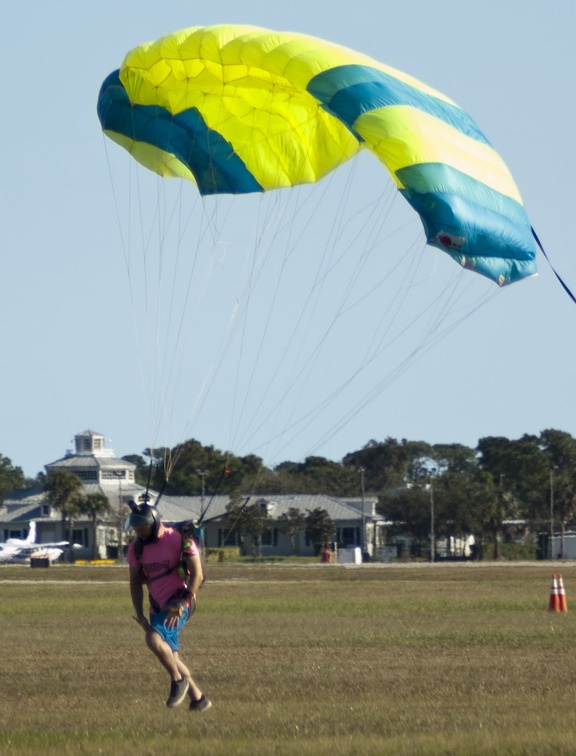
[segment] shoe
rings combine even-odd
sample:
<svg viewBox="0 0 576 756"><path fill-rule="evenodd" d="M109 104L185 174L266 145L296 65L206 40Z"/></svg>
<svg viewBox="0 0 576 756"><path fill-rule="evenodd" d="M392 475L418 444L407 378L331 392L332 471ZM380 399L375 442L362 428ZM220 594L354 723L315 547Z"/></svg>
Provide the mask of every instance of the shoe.
<svg viewBox="0 0 576 756"><path fill-rule="evenodd" d="M189 708L192 711L201 711L199 712L205 711L211 707L212 703L208 697L203 693L201 697L198 701L191 700Z"/></svg>
<svg viewBox="0 0 576 756"><path fill-rule="evenodd" d="M189 687L189 682L184 677L181 680L172 682L171 684L169 697L166 702L166 706L171 708L180 705L185 698Z"/></svg>

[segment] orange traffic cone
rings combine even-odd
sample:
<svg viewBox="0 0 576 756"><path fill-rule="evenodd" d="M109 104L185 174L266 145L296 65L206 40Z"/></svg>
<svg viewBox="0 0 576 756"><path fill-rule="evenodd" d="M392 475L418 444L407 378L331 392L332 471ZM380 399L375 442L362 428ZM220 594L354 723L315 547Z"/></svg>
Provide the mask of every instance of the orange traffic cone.
<svg viewBox="0 0 576 756"><path fill-rule="evenodd" d="M549 604L549 611L558 612L560 611L560 603L559 598L558 581L557 576L555 573L552 577L550 597Z"/></svg>
<svg viewBox="0 0 576 756"><path fill-rule="evenodd" d="M568 610L566 596L563 581L562 575L558 575L557 578L558 591L559 609L558 611L563 612L567 612Z"/></svg>

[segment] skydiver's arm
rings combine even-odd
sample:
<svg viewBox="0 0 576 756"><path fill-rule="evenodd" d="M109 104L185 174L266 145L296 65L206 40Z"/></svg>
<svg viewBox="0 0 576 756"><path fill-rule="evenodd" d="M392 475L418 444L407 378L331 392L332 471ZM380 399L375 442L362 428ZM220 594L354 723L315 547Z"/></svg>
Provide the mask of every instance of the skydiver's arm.
<svg viewBox="0 0 576 756"><path fill-rule="evenodd" d="M197 593L203 581L203 572L201 560L199 554L194 555L186 554L184 557L187 575L186 586L194 598L196 598Z"/></svg>
<svg viewBox="0 0 576 756"><path fill-rule="evenodd" d="M149 628L149 623L144 614L143 607L143 586L140 577L140 571L139 567L130 565L130 591L132 603L136 614L135 620L147 631Z"/></svg>

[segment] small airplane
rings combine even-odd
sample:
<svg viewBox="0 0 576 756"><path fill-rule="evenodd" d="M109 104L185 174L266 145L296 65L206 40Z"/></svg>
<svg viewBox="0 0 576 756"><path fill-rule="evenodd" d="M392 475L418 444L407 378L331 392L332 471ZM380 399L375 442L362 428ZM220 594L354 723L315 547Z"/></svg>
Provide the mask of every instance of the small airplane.
<svg viewBox="0 0 576 756"><path fill-rule="evenodd" d="M26 539L10 538L3 543L0 543L0 563L24 564L29 562L32 557L47 558L52 562L56 561L64 552L64 548L69 547L69 542L65 541L50 543L36 543L36 522L31 520L29 531Z"/></svg>

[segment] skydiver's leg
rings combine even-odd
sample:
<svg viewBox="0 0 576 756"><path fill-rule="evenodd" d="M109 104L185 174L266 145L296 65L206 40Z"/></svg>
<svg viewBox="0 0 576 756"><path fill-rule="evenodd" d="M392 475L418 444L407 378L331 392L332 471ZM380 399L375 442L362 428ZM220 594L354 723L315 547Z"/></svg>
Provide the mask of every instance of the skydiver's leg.
<svg viewBox="0 0 576 756"><path fill-rule="evenodd" d="M178 652L172 652L175 661L181 675L189 681L189 687L188 694L193 701L199 700L202 696L202 691L197 685L192 677L189 669L180 658Z"/></svg>
<svg viewBox="0 0 576 756"><path fill-rule="evenodd" d="M180 670L177 658L177 653L173 652L168 643L155 631L150 629L146 634L146 642L149 649L153 652L160 662L168 672L172 681L176 682L184 676Z"/></svg>

